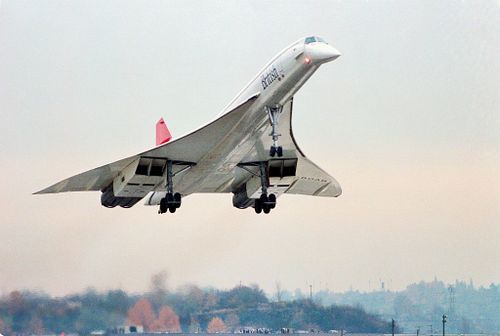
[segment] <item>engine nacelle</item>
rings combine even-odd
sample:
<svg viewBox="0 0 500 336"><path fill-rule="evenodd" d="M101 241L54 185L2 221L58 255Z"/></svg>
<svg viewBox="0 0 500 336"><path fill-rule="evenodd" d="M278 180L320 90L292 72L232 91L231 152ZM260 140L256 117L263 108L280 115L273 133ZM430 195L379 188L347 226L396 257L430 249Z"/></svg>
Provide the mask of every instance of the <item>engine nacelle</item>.
<svg viewBox="0 0 500 336"><path fill-rule="evenodd" d="M146 199L145 204L146 205L159 205L162 199L165 198L165 197L167 193L166 191L156 191L151 193L150 193Z"/></svg>
<svg viewBox="0 0 500 336"><path fill-rule="evenodd" d="M233 199L232 197L233 206L240 209L244 209L249 207L254 206L254 204L255 200L248 197L247 190L247 185L245 182L240 188L233 192Z"/></svg>
<svg viewBox="0 0 500 336"><path fill-rule="evenodd" d="M124 208L129 208L133 206L143 198L139 197L115 197L112 184L106 188L102 190L101 199L101 205L108 208L113 208L117 206Z"/></svg>

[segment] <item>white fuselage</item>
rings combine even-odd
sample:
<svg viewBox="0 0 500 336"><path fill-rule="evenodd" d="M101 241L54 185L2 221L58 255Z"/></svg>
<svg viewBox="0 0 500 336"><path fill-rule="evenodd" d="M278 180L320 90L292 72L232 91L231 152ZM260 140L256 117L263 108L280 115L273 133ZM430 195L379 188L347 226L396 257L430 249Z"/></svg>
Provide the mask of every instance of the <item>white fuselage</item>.
<svg viewBox="0 0 500 336"><path fill-rule="evenodd" d="M276 55L243 89L222 111L216 119L232 111L252 97L259 95L252 106L242 117L235 128L200 161L190 170L178 177L182 182L182 190L178 191L184 195L199 191L213 192L215 185L223 186L220 190L242 183L239 176L228 174L255 149L255 142L250 140L260 138L264 132L269 132L269 118L265 108L285 105L319 67L323 63L336 59L340 55L338 51L324 42L316 41L305 43L308 38L297 41ZM158 204L160 199L166 194L162 191L157 191L154 196L149 198L147 203L151 205Z"/></svg>
<svg viewBox="0 0 500 336"><path fill-rule="evenodd" d="M241 91L223 110L219 116L225 114L241 104L256 93L260 93L259 99L260 107L271 106L278 104L282 105L294 95L307 80L317 69L324 60L317 60L313 63L311 54L318 45L305 45L303 38L284 49L269 61L264 67ZM339 55L335 49L327 45L323 46L333 49L332 53ZM304 61L307 57L311 61L307 63ZM321 41L314 44L323 44Z"/></svg>

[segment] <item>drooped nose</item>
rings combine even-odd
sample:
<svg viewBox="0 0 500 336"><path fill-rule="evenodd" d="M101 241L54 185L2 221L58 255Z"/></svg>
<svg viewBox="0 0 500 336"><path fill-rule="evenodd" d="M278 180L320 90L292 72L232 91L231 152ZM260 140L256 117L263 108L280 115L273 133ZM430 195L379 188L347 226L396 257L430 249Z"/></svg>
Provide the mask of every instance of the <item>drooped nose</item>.
<svg viewBox="0 0 500 336"><path fill-rule="evenodd" d="M341 56L340 52L336 49L328 44L322 43L315 43L307 46L307 53L311 60L315 63L324 63L332 61Z"/></svg>

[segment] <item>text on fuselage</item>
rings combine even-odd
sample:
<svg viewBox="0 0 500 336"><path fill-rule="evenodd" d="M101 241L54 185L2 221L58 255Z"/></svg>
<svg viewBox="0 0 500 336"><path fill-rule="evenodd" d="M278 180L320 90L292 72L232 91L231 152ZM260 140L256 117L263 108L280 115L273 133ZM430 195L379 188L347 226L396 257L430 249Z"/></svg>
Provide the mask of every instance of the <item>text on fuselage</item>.
<svg viewBox="0 0 500 336"><path fill-rule="evenodd" d="M280 80L285 77L284 76L283 70L282 70L278 72L277 68L273 65L272 68L265 71L261 76L261 83L264 90L268 87L276 80Z"/></svg>

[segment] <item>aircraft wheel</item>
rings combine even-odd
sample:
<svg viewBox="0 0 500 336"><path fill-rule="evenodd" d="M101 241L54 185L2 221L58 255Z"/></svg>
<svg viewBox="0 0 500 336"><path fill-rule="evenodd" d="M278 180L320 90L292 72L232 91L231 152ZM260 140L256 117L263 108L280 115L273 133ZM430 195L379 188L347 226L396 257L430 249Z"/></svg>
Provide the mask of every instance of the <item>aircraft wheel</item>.
<svg viewBox="0 0 500 336"><path fill-rule="evenodd" d="M267 194L261 194L260 198L259 199L263 207L269 200Z"/></svg>
<svg viewBox="0 0 500 336"><path fill-rule="evenodd" d="M274 157L276 153L277 150L275 146L271 146L270 148L269 155L272 157Z"/></svg>
<svg viewBox="0 0 500 336"><path fill-rule="evenodd" d="M174 203L176 207L176 208L180 208L181 204L181 194L179 193L175 193L173 196Z"/></svg>
<svg viewBox="0 0 500 336"><path fill-rule="evenodd" d="M174 205L169 207L169 211L172 213L175 213L177 209L178 208Z"/></svg>
<svg viewBox="0 0 500 336"><path fill-rule="evenodd" d="M265 214L269 214L271 210L269 206L268 205L264 205L263 207L263 211Z"/></svg>
<svg viewBox="0 0 500 336"><path fill-rule="evenodd" d="M256 200L255 202L254 209L257 214L260 214L262 211L262 205L260 201L261 200Z"/></svg>
<svg viewBox="0 0 500 336"><path fill-rule="evenodd" d="M274 194L270 194L268 198L269 203L270 203L269 205L270 209L274 209L276 205L276 195Z"/></svg>
<svg viewBox="0 0 500 336"><path fill-rule="evenodd" d="M282 146L279 146L276 151L278 157L282 157L283 155L283 150Z"/></svg>
<svg viewBox="0 0 500 336"><path fill-rule="evenodd" d="M162 198L160 201L160 205L159 212L160 213L162 214L167 212L168 210L167 202L166 198Z"/></svg>
<svg viewBox="0 0 500 336"><path fill-rule="evenodd" d="M171 193L167 193L165 198L167 199L167 203L171 203L173 200L173 194Z"/></svg>

